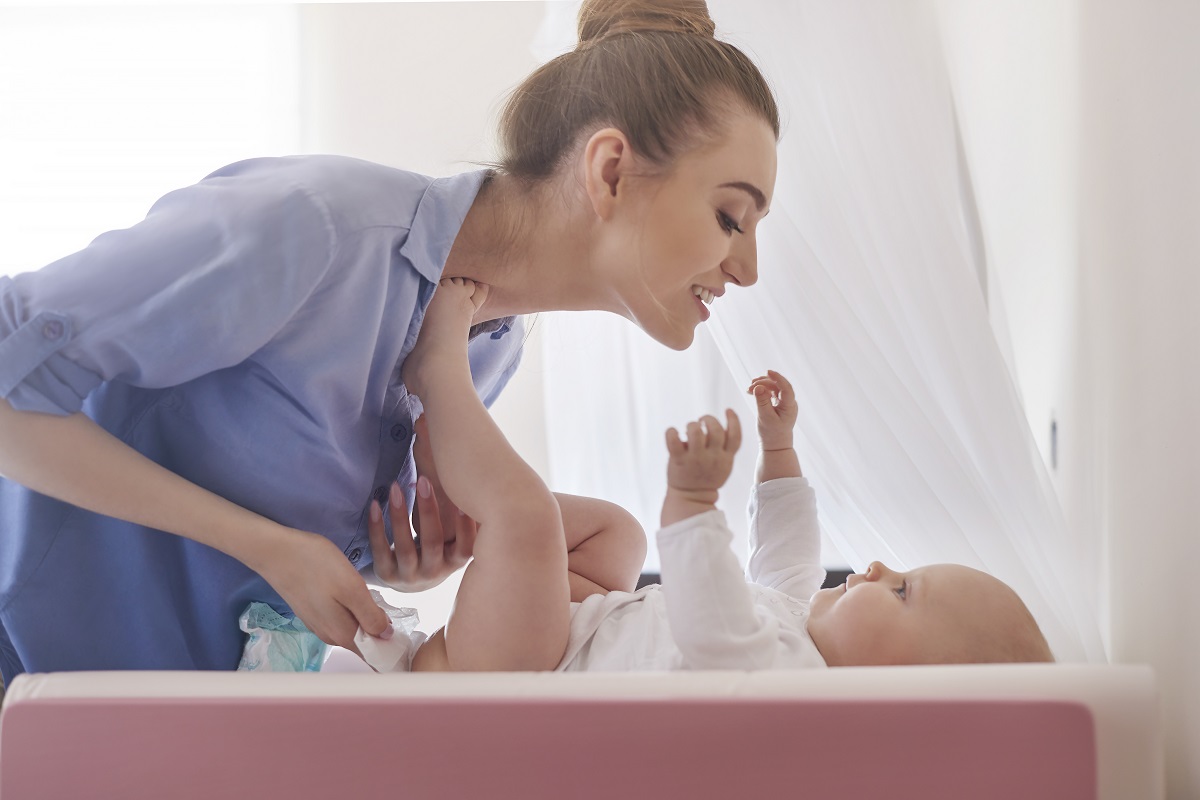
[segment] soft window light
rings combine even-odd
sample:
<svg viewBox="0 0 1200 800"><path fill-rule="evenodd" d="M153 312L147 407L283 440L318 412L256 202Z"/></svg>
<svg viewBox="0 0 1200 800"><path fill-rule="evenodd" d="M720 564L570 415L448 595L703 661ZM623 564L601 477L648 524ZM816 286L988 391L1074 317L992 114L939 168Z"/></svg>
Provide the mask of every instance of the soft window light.
<svg viewBox="0 0 1200 800"><path fill-rule="evenodd" d="M219 166L248 157L296 152L299 140L299 85L297 13L294 6L147 6L0 7L0 242L0 275L33 270L81 248L103 231L136 224L158 197L175 188L195 182Z"/></svg>

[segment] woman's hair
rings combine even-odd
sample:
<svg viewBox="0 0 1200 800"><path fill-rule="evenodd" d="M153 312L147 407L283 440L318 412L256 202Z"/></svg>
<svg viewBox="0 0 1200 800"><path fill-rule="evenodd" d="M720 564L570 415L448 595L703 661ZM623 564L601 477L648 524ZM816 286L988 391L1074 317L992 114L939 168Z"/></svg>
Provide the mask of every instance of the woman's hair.
<svg viewBox="0 0 1200 800"><path fill-rule="evenodd" d="M721 136L723 115L742 110L758 115L779 135L779 117L775 98L760 71L740 49L714 38L715 27L704 0L585 0L578 17L579 46L538 68L510 94L500 121L500 172L534 183L551 177L584 136L603 126L616 127L627 135L635 152L653 167L667 169L681 153Z"/></svg>

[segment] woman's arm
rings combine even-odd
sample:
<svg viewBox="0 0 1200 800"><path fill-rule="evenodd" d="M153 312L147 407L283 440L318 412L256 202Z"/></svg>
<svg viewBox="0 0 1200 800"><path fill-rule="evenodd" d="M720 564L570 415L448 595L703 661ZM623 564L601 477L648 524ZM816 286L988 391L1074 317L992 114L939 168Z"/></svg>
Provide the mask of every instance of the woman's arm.
<svg viewBox="0 0 1200 800"><path fill-rule="evenodd" d="M332 645L351 646L358 626L375 636L390 626L385 613L374 604L364 582L337 547L322 536L285 527L230 502L186 480L141 455L81 413L64 416L14 410L7 400L0 399L0 474L35 491L88 510L185 537L220 550L252 568L269 582L315 634Z"/></svg>

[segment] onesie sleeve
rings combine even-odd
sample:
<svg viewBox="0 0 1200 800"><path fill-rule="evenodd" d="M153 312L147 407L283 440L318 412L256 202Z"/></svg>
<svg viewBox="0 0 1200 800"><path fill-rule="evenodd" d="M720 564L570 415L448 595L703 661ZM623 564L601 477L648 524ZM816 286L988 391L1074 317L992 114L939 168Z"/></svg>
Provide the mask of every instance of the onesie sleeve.
<svg viewBox="0 0 1200 800"><path fill-rule="evenodd" d="M756 605L751 588L731 547L733 536L721 511L715 510L691 517L659 530L657 537L666 610L672 637L682 654L687 669L771 669L783 653L800 649L804 635L801 629L787 627L775 616Z"/></svg>
<svg viewBox="0 0 1200 800"><path fill-rule="evenodd" d="M321 199L269 169L239 173L236 165L159 199L144 220L130 228L102 234L86 248L34 272L0 279L0 393L14 408L63 415L78 411L87 395L103 381L116 380L147 387L172 386L241 362L272 339L291 319L327 273L335 244L332 225Z"/></svg>
<svg viewBox="0 0 1200 800"><path fill-rule="evenodd" d="M745 575L752 582L781 591L796 599L807 601L821 586L825 578L825 571L821 565L821 544L814 491L804 477L777 479L757 484L752 491L749 503L749 544L750 552Z"/></svg>

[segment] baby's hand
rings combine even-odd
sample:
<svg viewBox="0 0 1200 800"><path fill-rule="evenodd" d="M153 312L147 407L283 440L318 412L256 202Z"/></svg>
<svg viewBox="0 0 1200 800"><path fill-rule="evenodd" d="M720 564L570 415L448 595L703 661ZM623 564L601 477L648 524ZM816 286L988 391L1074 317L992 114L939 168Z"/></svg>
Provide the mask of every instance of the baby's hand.
<svg viewBox="0 0 1200 800"><path fill-rule="evenodd" d="M779 450L793 448L793 431L798 415L798 407L793 388L785 377L769 369L767 375L754 378L748 391L754 395L757 404L758 422L758 432L763 450Z"/></svg>
<svg viewBox="0 0 1200 800"><path fill-rule="evenodd" d="M430 378L429 371L431 367L467 363L467 347L470 328L475 314L487 299L488 286L469 279L459 278L446 278L441 280L426 310L414 349L406 356L401 373L402 379L410 392L419 396Z"/></svg>
<svg viewBox="0 0 1200 800"><path fill-rule="evenodd" d="M668 491L693 494L698 498L710 492L713 498L707 502L715 502L717 490L721 488L731 473L734 457L741 443L740 421L732 410L726 410L727 425L724 429L715 417L709 415L687 425L687 441L682 440L674 427L666 432L666 442L669 453L668 472Z"/></svg>

